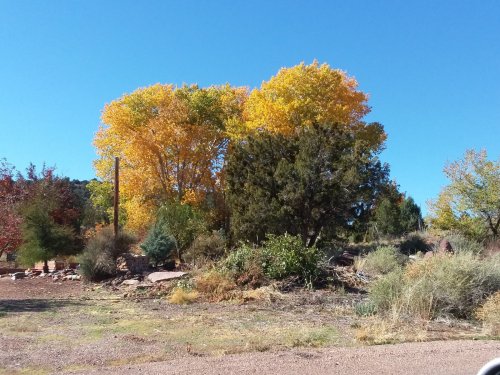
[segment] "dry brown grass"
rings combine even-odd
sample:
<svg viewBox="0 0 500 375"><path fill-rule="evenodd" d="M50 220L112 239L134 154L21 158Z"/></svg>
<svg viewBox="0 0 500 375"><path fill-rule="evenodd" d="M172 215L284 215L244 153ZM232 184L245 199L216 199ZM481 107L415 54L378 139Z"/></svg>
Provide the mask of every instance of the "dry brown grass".
<svg viewBox="0 0 500 375"><path fill-rule="evenodd" d="M428 332L422 324L415 323L410 325L395 321L386 320L374 317L365 320L355 331L355 336L356 340L363 343L372 345L398 343L399 342L420 342L428 339Z"/></svg>
<svg viewBox="0 0 500 375"><path fill-rule="evenodd" d="M242 292L237 290L237 286L233 279L229 276L216 270L200 275L196 280L196 290L211 302L217 302L241 298Z"/></svg>
<svg viewBox="0 0 500 375"><path fill-rule="evenodd" d="M487 334L493 336L500 337L500 290L487 299L485 303L481 307L476 310L475 314L478 319L483 322L483 327Z"/></svg>
<svg viewBox="0 0 500 375"><path fill-rule="evenodd" d="M169 298L169 302L176 304L188 304L194 302L199 296L199 292L195 291L186 290L182 288L175 288Z"/></svg>

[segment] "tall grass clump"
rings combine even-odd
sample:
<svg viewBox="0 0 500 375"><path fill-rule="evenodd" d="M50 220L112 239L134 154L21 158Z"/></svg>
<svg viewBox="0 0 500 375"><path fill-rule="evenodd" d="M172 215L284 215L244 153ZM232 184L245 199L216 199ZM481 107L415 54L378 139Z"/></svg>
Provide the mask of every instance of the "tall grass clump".
<svg viewBox="0 0 500 375"><path fill-rule="evenodd" d="M377 280L370 289L370 298L379 312L390 314L396 317L409 316L417 316L423 319L431 319L440 316L453 316L459 318L471 318L475 309L479 307L487 297L500 290L500 256L483 259L469 251L453 255L440 255L420 260L407 266L403 269L398 269Z"/></svg>
<svg viewBox="0 0 500 375"><path fill-rule="evenodd" d="M475 314L478 319L483 322L483 326L488 333L494 336L500 337L500 290L487 299L483 305L477 309Z"/></svg>
<svg viewBox="0 0 500 375"><path fill-rule="evenodd" d="M90 238L84 250L79 259L80 265L80 270L84 278L88 280L95 281L103 280L116 274L117 270L116 260L121 254L129 252L131 246L135 241L133 237L124 232L120 232L115 240L113 229L110 227L106 227L96 233L94 237Z"/></svg>
<svg viewBox="0 0 500 375"><path fill-rule="evenodd" d="M363 257L356 259L356 267L358 271L362 271L372 275L384 275L394 271L402 267L408 258L402 254L393 246L380 246L374 251Z"/></svg>
<svg viewBox="0 0 500 375"><path fill-rule="evenodd" d="M452 247L454 252L471 252L475 254L481 254L484 250L484 244L476 240L467 237L462 234L458 233L452 233L445 237L450 243Z"/></svg>

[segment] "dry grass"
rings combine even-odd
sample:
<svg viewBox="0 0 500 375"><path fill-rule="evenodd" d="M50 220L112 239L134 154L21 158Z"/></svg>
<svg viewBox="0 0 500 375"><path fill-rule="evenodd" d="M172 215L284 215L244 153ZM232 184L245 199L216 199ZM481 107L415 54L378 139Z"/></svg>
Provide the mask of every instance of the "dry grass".
<svg viewBox="0 0 500 375"><path fill-rule="evenodd" d="M487 299L485 303L481 307L477 309L475 314L478 319L483 322L483 328L487 334L496 337L500 337L500 290Z"/></svg>
<svg viewBox="0 0 500 375"><path fill-rule="evenodd" d="M182 288L175 288L169 298L169 302L170 302L174 304L189 304L193 302L199 297L199 292L195 291L186 290Z"/></svg>
<svg viewBox="0 0 500 375"><path fill-rule="evenodd" d="M355 331L355 337L357 341L367 344L375 345L384 344L389 344L403 342L420 342L428 339L428 332L422 324L403 324L399 322L375 318L371 318L364 321Z"/></svg>
<svg viewBox="0 0 500 375"><path fill-rule="evenodd" d="M241 291L237 290L237 286L233 279L229 276L216 270L213 270L209 272L201 275L196 279L196 290L211 302L217 302L236 299L241 299Z"/></svg>

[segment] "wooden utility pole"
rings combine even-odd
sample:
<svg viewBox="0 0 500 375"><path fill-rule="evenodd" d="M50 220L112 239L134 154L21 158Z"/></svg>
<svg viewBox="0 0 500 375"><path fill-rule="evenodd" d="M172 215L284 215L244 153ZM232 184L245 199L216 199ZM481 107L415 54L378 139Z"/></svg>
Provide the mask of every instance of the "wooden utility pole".
<svg viewBox="0 0 500 375"><path fill-rule="evenodd" d="M115 169L114 190L114 218L113 216L114 232L115 238L117 237L119 229L119 174L119 158L115 156Z"/></svg>

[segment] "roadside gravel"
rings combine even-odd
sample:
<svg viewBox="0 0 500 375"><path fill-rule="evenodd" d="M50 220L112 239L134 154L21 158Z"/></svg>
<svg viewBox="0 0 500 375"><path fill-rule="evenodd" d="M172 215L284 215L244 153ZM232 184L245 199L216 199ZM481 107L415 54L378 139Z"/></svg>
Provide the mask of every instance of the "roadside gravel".
<svg viewBox="0 0 500 375"><path fill-rule="evenodd" d="M315 350L295 350L284 352L250 353L217 357L186 357L171 361L150 363L131 366L113 367L81 372L69 372L65 374L131 375L136 374L147 375L160 374L164 375L173 374L219 374L270 374L274 375L297 374L376 374L455 375L476 374L483 364L496 357L500 357L500 341L467 341L442 341L418 343L410 343L357 348L339 348Z"/></svg>

